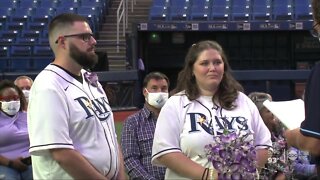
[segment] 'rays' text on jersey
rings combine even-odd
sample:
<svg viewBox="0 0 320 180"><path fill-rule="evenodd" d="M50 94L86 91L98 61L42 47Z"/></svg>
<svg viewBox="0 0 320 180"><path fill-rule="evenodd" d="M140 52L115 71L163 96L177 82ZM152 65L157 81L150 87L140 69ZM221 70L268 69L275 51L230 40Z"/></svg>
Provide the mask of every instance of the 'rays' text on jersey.
<svg viewBox="0 0 320 180"><path fill-rule="evenodd" d="M107 108L109 105L107 100L106 97L102 97L92 100L91 100L86 97L82 96L75 99L81 106L83 108L87 115L86 119L87 119L95 115L99 118L100 121L103 121L107 120L111 113Z"/></svg>

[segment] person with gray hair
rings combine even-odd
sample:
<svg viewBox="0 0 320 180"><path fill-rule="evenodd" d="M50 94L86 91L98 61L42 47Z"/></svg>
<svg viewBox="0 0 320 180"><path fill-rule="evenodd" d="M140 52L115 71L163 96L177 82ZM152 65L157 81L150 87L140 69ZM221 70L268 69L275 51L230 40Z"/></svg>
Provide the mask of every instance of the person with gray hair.
<svg viewBox="0 0 320 180"><path fill-rule="evenodd" d="M15 79L14 84L19 87L22 91L26 99L27 103L29 102L29 98L30 90L32 86L33 82L33 79L28 76L22 75L23 76L19 76Z"/></svg>

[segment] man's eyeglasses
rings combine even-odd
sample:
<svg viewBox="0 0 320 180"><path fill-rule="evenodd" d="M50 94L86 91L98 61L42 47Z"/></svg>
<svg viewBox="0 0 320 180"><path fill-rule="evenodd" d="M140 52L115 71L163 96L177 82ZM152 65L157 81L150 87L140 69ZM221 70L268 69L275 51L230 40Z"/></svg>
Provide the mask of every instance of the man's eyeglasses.
<svg viewBox="0 0 320 180"><path fill-rule="evenodd" d="M73 34L69 35L59 36L55 42L57 45L59 38L64 37L64 38L71 37L77 37L82 39L83 41L88 42L91 38L92 36L93 38L93 34L89 33L81 33L77 34Z"/></svg>
<svg viewBox="0 0 320 180"><path fill-rule="evenodd" d="M318 31L315 27L319 25L319 21L318 23L314 24L311 30L310 29L310 33L313 37L317 38L320 38L320 35Z"/></svg>

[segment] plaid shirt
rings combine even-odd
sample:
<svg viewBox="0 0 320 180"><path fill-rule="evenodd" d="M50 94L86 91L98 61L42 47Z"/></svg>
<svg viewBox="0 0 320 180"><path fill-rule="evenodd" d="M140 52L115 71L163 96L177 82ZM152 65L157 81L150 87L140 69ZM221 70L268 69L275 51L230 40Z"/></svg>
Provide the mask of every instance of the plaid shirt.
<svg viewBox="0 0 320 180"><path fill-rule="evenodd" d="M151 165L152 148L154 133L156 125L156 118L153 114L145 105L141 110L134 114L130 116L125 120L122 131L121 142L124 159L124 164L130 179L134 179L153 180L157 179L158 180L164 179L165 171L165 167L159 167Z"/></svg>

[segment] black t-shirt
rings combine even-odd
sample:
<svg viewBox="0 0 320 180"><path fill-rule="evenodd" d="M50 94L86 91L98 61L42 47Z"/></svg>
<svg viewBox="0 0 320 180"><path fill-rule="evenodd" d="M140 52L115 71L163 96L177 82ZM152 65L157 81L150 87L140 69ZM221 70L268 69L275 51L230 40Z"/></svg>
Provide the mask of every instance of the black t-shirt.
<svg viewBox="0 0 320 180"><path fill-rule="evenodd" d="M314 137L320 139L320 63L317 63L312 70L307 82L307 85L305 91L305 119L301 124L300 132L304 135Z"/></svg>

